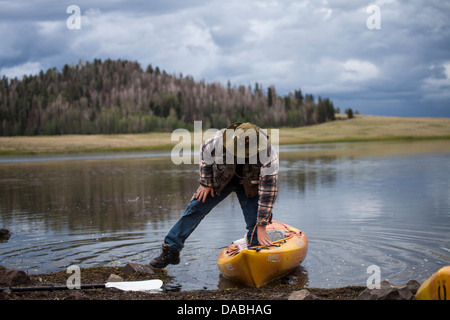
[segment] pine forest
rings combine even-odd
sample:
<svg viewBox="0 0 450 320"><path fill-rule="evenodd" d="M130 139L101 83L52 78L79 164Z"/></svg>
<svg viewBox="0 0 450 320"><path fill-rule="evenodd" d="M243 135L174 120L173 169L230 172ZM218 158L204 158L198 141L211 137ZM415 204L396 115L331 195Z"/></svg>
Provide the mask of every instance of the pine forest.
<svg viewBox="0 0 450 320"><path fill-rule="evenodd" d="M92 62L81 62L76 66L66 65L60 71L55 68L42 71L37 75L25 76L21 79L10 79L3 77L0 81L0 136L35 135L92 134L141 133L156 131L171 131L177 128L192 129L194 120L203 120L203 128L222 128L236 121L250 121L264 128L289 126L294 127L309 125L335 120L335 111L332 101L328 98L319 97L315 100L312 94L303 94L300 89L283 97L278 95L273 85L265 88L260 84L235 86L228 81L227 85L194 80L191 76L171 75L149 64L144 72L139 63L121 60L104 60L96 59Z"/></svg>

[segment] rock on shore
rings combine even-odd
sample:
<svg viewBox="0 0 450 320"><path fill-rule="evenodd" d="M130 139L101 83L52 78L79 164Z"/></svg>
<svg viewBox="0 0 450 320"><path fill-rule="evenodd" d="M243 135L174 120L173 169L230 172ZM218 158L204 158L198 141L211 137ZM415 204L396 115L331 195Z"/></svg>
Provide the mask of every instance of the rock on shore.
<svg viewBox="0 0 450 320"><path fill-rule="evenodd" d="M414 300L414 297L420 285L417 281L411 280L405 285L396 285L392 284L387 281L380 282L380 287L376 289L371 289L367 288L362 291L354 300ZM301 290L292 292L287 300L324 300L328 299L322 295L324 294L314 294L307 289L303 289Z"/></svg>
<svg viewBox="0 0 450 320"><path fill-rule="evenodd" d="M417 291L421 284L414 280L410 280L406 285L396 285L390 284L387 280L380 283L380 289L370 289L366 288L357 298L357 300L413 300L415 295Z"/></svg>
<svg viewBox="0 0 450 320"><path fill-rule="evenodd" d="M0 229L0 242L5 242L10 238L11 234L11 232L9 230L5 229L1 228L3 229Z"/></svg>
<svg viewBox="0 0 450 320"><path fill-rule="evenodd" d="M17 285L21 285L30 283L31 281L28 275L22 270L7 270L0 278L0 285L12 286Z"/></svg>

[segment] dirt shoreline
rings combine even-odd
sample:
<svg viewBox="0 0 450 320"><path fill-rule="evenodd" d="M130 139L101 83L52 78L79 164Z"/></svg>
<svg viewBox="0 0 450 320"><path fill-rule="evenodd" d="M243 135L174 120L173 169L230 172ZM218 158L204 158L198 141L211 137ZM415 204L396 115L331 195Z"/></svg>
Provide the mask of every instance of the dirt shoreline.
<svg viewBox="0 0 450 320"><path fill-rule="evenodd" d="M100 289L28 291L24 292L0 292L0 300L287 300L292 292L303 289L303 287L288 285L280 285L278 286L263 286L259 288L241 288L218 290L203 290L181 291L176 292L164 290L156 293L134 292L125 292L114 288ZM101 284L106 283L110 275L114 274L122 277L124 281L148 280L154 278L167 282L171 279L164 270L156 270L155 274L151 275L144 273L125 274L122 267L92 267L81 269L81 284ZM339 288L328 289L314 288L306 289L321 299L334 300L353 300L366 288L359 286L350 286ZM65 286L69 275L65 270L53 273L39 274L29 274L30 282L20 285L10 287L24 287ZM0 273L0 279L7 270L2 267ZM9 287L1 284L2 289Z"/></svg>

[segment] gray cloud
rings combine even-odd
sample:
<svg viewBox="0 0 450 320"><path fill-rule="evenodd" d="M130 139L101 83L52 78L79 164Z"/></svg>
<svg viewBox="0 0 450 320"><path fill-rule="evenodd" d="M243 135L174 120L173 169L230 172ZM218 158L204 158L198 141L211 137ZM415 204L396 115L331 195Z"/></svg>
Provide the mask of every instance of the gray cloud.
<svg viewBox="0 0 450 320"><path fill-rule="evenodd" d="M274 84L279 94L285 94L301 88L303 92L330 97L340 108L352 107L369 114L450 116L450 25L448 21L450 6L449 1L410 1L380 0L375 2L381 9L381 30L369 30L366 25L369 15L365 9L374 2L349 1L265 1L261 0L199 1L107 1L2 1L0 12L0 74L10 76L19 76L23 72L35 73L39 68L61 67L67 63L75 64L80 60L119 58L139 61L144 69L149 64L160 67L171 73L191 74L194 78L225 83L229 80L234 84L253 85L256 81L267 87ZM76 3L82 10L81 30L66 29L67 7Z"/></svg>

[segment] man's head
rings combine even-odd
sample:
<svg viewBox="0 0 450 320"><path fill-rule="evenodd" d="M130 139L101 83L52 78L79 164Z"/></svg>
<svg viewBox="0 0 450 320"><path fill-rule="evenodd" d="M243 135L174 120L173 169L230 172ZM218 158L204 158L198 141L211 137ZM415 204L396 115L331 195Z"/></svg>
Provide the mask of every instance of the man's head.
<svg viewBox="0 0 450 320"><path fill-rule="evenodd" d="M268 137L266 133L258 127L250 122L242 123L237 122L227 127L223 135L223 142L227 151L238 158L249 158L256 157L258 153L267 149L268 147Z"/></svg>

